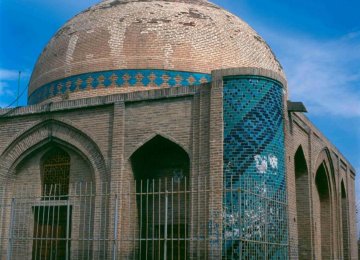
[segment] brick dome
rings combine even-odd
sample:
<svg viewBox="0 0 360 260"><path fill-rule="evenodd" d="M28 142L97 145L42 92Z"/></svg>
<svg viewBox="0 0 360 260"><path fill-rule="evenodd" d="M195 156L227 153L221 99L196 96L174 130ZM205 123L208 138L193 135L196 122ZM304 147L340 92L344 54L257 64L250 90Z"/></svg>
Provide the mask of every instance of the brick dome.
<svg viewBox="0 0 360 260"><path fill-rule="evenodd" d="M101 95L105 93L113 93L108 91L101 93L92 85L96 82L105 89L111 84L117 86L130 82L143 84L144 79L151 83L151 74L136 74L133 70L163 70L173 72L195 72L194 81L188 74L166 78L167 82L174 81L183 82L185 77L187 82L206 82L212 70L237 67L255 67L269 70L284 78L284 74L281 66L265 41L246 23L236 16L217 6L204 0L105 0L91 7L77 15L69 21L57 32L44 49L35 66L29 86L29 103L39 103L57 94L82 88L86 92L96 90L92 95ZM128 74L114 74L110 71L131 70ZM104 76L101 74L91 75L91 73L110 72ZM161 77L155 73L154 79ZM127 88L121 88L124 93ZM77 79L77 75L84 76Z"/></svg>

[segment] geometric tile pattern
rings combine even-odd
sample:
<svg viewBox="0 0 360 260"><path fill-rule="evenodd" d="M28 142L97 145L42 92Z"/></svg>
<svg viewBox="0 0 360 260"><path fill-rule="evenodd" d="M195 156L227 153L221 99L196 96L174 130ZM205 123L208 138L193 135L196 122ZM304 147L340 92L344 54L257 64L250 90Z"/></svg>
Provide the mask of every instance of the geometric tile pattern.
<svg viewBox="0 0 360 260"><path fill-rule="evenodd" d="M35 90L28 98L28 104L30 105L39 103L54 96L61 94L94 89L117 87L117 88L126 87L169 87L184 86L197 85L211 81L211 75L209 74L189 72L164 70L145 69L137 70L117 70L87 73L57 80L47 84Z"/></svg>
<svg viewBox="0 0 360 260"><path fill-rule="evenodd" d="M281 84L268 78L253 76L224 77L223 100L224 122L224 196L223 237L224 241L223 253L225 258L238 259L288 259L288 238L287 209L284 145L284 131L283 90Z"/></svg>

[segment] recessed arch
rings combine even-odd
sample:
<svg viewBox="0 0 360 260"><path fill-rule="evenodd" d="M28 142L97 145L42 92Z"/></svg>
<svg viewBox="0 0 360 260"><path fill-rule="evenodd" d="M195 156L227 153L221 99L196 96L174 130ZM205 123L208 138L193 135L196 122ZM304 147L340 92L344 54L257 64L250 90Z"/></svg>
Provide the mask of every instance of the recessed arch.
<svg viewBox="0 0 360 260"><path fill-rule="evenodd" d="M7 196L13 197L17 197L19 204L15 207L20 207L22 211L22 216L14 219L14 227L22 226L26 219L26 229L23 230L24 234L32 235L32 240L28 240L29 246L32 242L32 259L38 259L40 254L45 254L49 253L48 247L58 248L57 255L55 258L64 259L64 251L65 245L63 241L65 234L65 227L70 226L68 237L84 236L93 237L93 230L100 227L100 223L94 222L94 217L104 212L103 209L94 211L95 196L96 190L94 179L94 169L84 154L73 146L65 142L54 137L31 147L29 153L23 153L18 160L14 169L15 173L8 177L8 183L17 189L7 189ZM28 200L27 196L32 199L32 203L21 204L21 201ZM86 245L92 243L84 241L80 246L83 249L87 248ZM68 171L62 176L60 181L57 175L64 173L64 170ZM48 223L52 223L51 231L48 228ZM81 194L87 196L77 196L80 188ZM94 227L93 229L84 228L89 226ZM77 204L83 207L72 207ZM58 189L64 185L65 189ZM49 178L45 176L47 173ZM64 176L66 180L64 184Z"/></svg>
<svg viewBox="0 0 360 260"><path fill-rule="evenodd" d="M311 231L310 206L309 183L309 179L308 168L304 153L302 146L299 146L294 156L295 176L296 200L296 208L297 218L296 218L298 230L298 247L299 259L303 259L306 260L311 258L311 239L309 239L311 236Z"/></svg>
<svg viewBox="0 0 360 260"><path fill-rule="evenodd" d="M333 161L330 154L330 150L326 147L324 147L319 153L315 162L314 163L314 168L315 172L318 170L321 165L325 164L329 180L329 187L333 193L334 194L336 194L336 189L337 191L335 184L336 184L334 166Z"/></svg>
<svg viewBox="0 0 360 260"><path fill-rule="evenodd" d="M317 246L321 247L321 259L331 259L333 256L332 252L333 248L332 243L333 232L332 217L332 204L330 180L328 167L324 160L319 166L316 171L315 180L317 195L315 201L315 211L316 235L316 241L321 244Z"/></svg>
<svg viewBox="0 0 360 260"><path fill-rule="evenodd" d="M136 200L139 224L139 230L140 242L139 246L140 250L139 257L145 258L147 254L156 259L170 258L174 255L178 256L182 259L186 259L187 255L186 248L188 248L186 239L189 234L188 227L188 216L190 211L188 207L189 195L188 191L190 186L189 180L190 170L190 159L188 154L182 147L170 140L160 135L156 135L135 151L130 158L131 166L136 184ZM169 249L165 254L164 249L165 245ZM175 238L178 242L172 243Z"/></svg>
<svg viewBox="0 0 360 260"><path fill-rule="evenodd" d="M341 180L341 207L342 223L343 253L343 258L344 260L349 259L350 256L349 251L349 220L348 205L347 194L344 182L344 180Z"/></svg>
<svg viewBox="0 0 360 260"><path fill-rule="evenodd" d="M108 181L108 175L106 169L104 157L96 143L86 134L72 126L60 121L49 119L51 120L46 120L30 128L13 140L11 143L0 156L0 174L9 179L16 172L16 168L22 160L35 151L49 144L54 144L56 143L74 150L90 163L94 171L95 176L95 181L99 184Z"/></svg>
<svg viewBox="0 0 360 260"><path fill-rule="evenodd" d="M154 179L161 178L166 176L171 177L171 172L164 171L164 169L178 168L183 170L186 177L189 173L190 161L188 153L178 144L160 135L156 135L151 139L144 144L134 152L130 158L134 174L135 179Z"/></svg>

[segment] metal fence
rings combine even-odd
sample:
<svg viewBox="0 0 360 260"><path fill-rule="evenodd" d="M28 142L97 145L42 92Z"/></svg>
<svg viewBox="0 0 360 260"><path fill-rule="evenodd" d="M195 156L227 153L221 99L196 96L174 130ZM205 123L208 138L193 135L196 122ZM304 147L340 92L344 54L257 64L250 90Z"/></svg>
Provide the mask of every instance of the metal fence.
<svg viewBox="0 0 360 260"><path fill-rule="evenodd" d="M169 179L141 180L118 183L105 183L98 185L91 183L78 183L69 185L69 194L60 196L57 190L62 187L54 186L44 187L48 192L41 192L38 187L31 185L20 187L0 187L0 259L115 259L238 259L239 251L235 254L225 250L224 245L230 241L243 245L242 250L246 250L246 246L253 250L255 245L262 247L269 243L281 243L274 241L251 241L249 233L259 231L247 229L244 235L240 234L242 221L247 221L246 225L251 226L250 220L261 229L270 230L271 223L264 222L261 205L264 206L265 213L271 203L276 203L265 198L262 203L257 204L254 214L259 217L245 219L244 215L233 212L231 216L223 214L222 203L225 194L248 194L240 189L230 189L222 190L222 187L212 187L207 177L184 179L175 178ZM268 259L267 254L259 259ZM255 259L255 255L245 259Z"/></svg>
<svg viewBox="0 0 360 260"><path fill-rule="evenodd" d="M208 236L209 196L211 192L207 184L206 178L193 180L193 186L185 177L182 181L176 178L170 179L163 178L154 180L140 180L119 184L104 183L98 186L91 183L81 183L71 184L69 188L69 194L59 195L58 190L62 188L57 185L45 187L46 192L40 192L33 186L14 187L2 190L0 210L0 242L1 258L6 259L183 259L194 257L203 257L208 258L211 253L207 246L210 240ZM215 247L213 251L219 251Z"/></svg>

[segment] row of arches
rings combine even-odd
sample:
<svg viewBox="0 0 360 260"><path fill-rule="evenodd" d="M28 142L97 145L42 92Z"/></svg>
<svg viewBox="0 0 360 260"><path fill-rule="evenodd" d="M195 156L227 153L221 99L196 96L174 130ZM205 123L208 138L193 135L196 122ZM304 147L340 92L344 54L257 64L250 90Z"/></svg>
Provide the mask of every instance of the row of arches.
<svg viewBox="0 0 360 260"><path fill-rule="evenodd" d="M334 259L334 237L336 234L334 231L336 224L334 220L336 216L334 209L338 209L337 205L340 204L341 224L341 232L340 230L342 244L341 246L343 259L349 259L349 219L347 203L347 195L345 185L343 180L340 181L341 198L337 198L333 169L330 157L324 150L316 167L313 181L310 172L304 152L301 146L299 146L294 156L295 181L296 197L296 217L293 221L297 222L298 238L298 249L299 259L311 259L314 257L317 259ZM314 183L315 190L311 190L311 183Z"/></svg>
<svg viewBox="0 0 360 260"><path fill-rule="evenodd" d="M164 254L171 255L173 259L185 259L189 247L187 240L189 233L189 210L184 202L188 200L190 185L190 158L187 152L178 144L160 135L156 135L138 148L130 157L128 162L136 185L135 196L137 215L132 221L137 222L139 240L138 254L152 254L153 259L164 258ZM83 216L88 215L93 219L98 217L96 212L90 212L86 208L95 211L97 199L90 194L85 199L86 206L83 210L59 205L73 205L75 200L71 196L71 182L75 180L72 175L74 166L79 162L73 158L75 154L79 157L84 157L81 151L57 138L51 138L42 143L38 143L26 151L26 156L20 155L21 159L17 161L13 171L14 176L21 174L21 168L27 168L26 162L34 161L39 164L38 173L41 185L41 200L48 202L39 203L41 206L32 206L32 210L33 228L33 246L32 251L33 259L52 257L48 255L53 253L52 248L56 248L56 256L60 259L68 259L66 252L70 250L74 250L78 247L91 249L90 242L85 242L72 245L68 236L79 232L83 229L81 225L91 227L91 232L96 232L97 228L91 219L83 221ZM93 176L85 180L95 183L94 193L102 185L95 176L96 171L89 160L84 159L84 163L88 164L88 168L80 174ZM164 213L163 209L167 211L167 219L152 219L153 217ZM173 195L168 199L165 194L166 187L170 188ZM69 224L71 228L66 235L66 228ZM166 199L172 200L171 203L165 204ZM86 234L90 240L93 234ZM149 252L148 248L154 248L153 252ZM78 203L84 205L84 199ZM163 251L166 247L172 250ZM156 223L150 227L148 223ZM52 226L49 230L49 222ZM105 212L100 214L110 214ZM73 217L77 221L72 221Z"/></svg>

